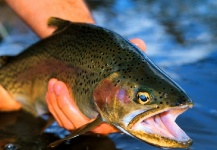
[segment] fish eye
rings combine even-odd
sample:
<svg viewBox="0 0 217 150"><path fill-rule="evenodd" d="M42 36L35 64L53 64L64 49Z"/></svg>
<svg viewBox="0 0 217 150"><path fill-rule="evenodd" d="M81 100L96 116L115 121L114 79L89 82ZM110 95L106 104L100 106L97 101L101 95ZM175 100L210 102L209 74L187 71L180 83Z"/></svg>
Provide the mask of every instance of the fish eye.
<svg viewBox="0 0 217 150"><path fill-rule="evenodd" d="M149 102L150 101L150 97L149 93L145 92L140 92L137 94L138 102L141 104L145 104Z"/></svg>

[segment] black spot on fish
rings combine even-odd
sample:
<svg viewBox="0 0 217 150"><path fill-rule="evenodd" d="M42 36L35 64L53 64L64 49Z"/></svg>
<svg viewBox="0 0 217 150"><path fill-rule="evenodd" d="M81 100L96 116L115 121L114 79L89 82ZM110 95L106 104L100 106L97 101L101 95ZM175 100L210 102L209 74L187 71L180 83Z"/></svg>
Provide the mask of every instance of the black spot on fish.
<svg viewBox="0 0 217 150"><path fill-rule="evenodd" d="M113 61L113 63L115 66L118 62L117 61Z"/></svg>

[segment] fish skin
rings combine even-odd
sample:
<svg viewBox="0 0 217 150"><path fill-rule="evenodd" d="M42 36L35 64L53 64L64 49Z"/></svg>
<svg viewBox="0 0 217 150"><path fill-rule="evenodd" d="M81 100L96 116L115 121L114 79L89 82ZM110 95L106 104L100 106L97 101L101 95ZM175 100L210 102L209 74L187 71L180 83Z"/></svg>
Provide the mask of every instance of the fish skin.
<svg viewBox="0 0 217 150"><path fill-rule="evenodd" d="M55 18L50 20L50 25L57 25L58 28L53 35L36 43L17 56L9 57L6 64L0 68L0 84L18 101L22 103L24 109L35 115L39 115L47 110L45 102L45 95L49 79L56 78L65 82L72 91L78 108L89 118L93 118L100 114L104 122L107 122L119 128L123 131L128 133L133 131L128 129L124 119L135 111L131 119L145 112L158 112L170 109L174 109L185 106L185 109L192 107L193 103L181 88L162 71L139 49L116 33L104 28L89 24L79 23L73 23ZM137 92L149 92L151 100L145 105L138 104ZM170 139L166 139L164 145L157 145L164 147L188 147L192 144L179 144L179 141L172 140L172 146ZM142 133L152 138L156 139L155 135L151 135L147 133ZM130 134L140 139L137 132L134 134ZM151 144L157 144L150 141L145 141Z"/></svg>

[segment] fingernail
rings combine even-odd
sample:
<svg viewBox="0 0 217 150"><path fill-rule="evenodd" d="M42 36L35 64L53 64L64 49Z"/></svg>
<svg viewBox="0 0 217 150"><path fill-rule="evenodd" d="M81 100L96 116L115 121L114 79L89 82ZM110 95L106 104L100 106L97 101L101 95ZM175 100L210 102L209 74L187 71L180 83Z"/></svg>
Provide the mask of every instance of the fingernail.
<svg viewBox="0 0 217 150"><path fill-rule="evenodd" d="M58 84L59 80L58 82L54 84L54 91L57 96L61 95L60 94L61 89L61 87L62 89L61 84Z"/></svg>
<svg viewBox="0 0 217 150"><path fill-rule="evenodd" d="M48 85L48 91L50 92L54 92L53 87L54 89L54 85L57 81L58 80L53 78L49 80Z"/></svg>

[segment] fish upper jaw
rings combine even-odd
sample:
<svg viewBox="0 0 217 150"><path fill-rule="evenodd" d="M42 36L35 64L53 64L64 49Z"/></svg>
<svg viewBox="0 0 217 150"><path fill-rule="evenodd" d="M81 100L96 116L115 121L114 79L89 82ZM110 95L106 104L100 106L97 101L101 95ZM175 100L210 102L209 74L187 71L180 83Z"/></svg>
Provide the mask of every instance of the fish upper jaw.
<svg viewBox="0 0 217 150"><path fill-rule="evenodd" d="M188 108L193 107L190 105L181 105L183 106L176 107L152 109L147 111L142 112L142 110L133 112L133 113L127 116L123 119L124 123L124 127L121 127L128 132L128 134L132 135L155 146L167 148L186 148L191 146L192 145L192 141L188 136L175 122L176 118L181 114L187 110Z"/></svg>

